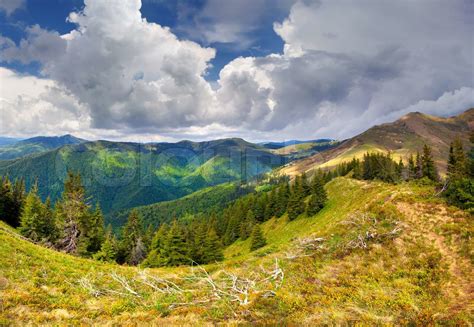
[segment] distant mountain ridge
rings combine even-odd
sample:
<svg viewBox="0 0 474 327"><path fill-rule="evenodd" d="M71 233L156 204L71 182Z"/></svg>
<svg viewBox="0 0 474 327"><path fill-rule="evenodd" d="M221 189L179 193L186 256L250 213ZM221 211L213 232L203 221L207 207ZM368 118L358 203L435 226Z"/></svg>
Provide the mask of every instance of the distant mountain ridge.
<svg viewBox="0 0 474 327"><path fill-rule="evenodd" d="M355 157L360 158L367 152L391 152L396 160L400 158L406 160L410 155L422 150L425 143L431 146L436 164L441 174L446 172L448 154L450 143L457 137L461 138L468 150L469 142L469 132L474 129L474 107L456 116L444 118L416 112L407 114L394 122L375 126L360 134L343 142L337 147L294 162L281 170L282 174L295 175L304 172L309 172L317 168L327 168L334 167L342 162L348 161Z"/></svg>
<svg viewBox="0 0 474 327"><path fill-rule="evenodd" d="M83 143L88 141L73 136L69 134L61 136L40 136L14 142L4 146L0 147L0 160L7 160L19 158L24 156L36 154L41 153L61 147L67 145L78 144Z"/></svg>
<svg viewBox="0 0 474 327"><path fill-rule="evenodd" d="M0 137L0 147L8 145L13 144L21 140L21 139L14 138L8 137Z"/></svg>
<svg viewBox="0 0 474 327"><path fill-rule="evenodd" d="M292 140L277 142L261 142L256 144L261 145L266 148L274 150L290 146L307 143L323 143L332 142L336 140L330 139L317 139L313 140Z"/></svg>
<svg viewBox="0 0 474 327"><path fill-rule="evenodd" d="M161 143L145 144L126 142L97 141L66 145L46 152L11 160L0 161L0 175L8 175L12 179L25 177L28 187L37 176L40 194L44 197L51 195L53 202L59 197L63 189L63 183L68 170L80 172L89 195L100 204L104 212L108 213L147 204L176 199L206 187L228 182L247 180L285 164L287 159L262 147L239 139L235 138L201 142L183 141L176 143Z"/></svg>

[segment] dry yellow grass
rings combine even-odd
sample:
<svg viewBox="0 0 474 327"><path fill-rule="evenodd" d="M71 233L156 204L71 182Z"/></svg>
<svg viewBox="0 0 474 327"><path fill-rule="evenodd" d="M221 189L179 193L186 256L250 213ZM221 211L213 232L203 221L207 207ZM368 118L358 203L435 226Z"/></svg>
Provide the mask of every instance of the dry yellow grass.
<svg viewBox="0 0 474 327"><path fill-rule="evenodd" d="M269 245L253 253L248 252L248 242L238 242L227 249L224 263L204 267L210 277L221 288L231 285L230 276L238 276L240 283L247 279L256 282L248 293L248 304L238 304L235 297L215 292L202 269L186 267L147 270L147 274L176 283L184 292L161 293L140 282L141 269L132 267L123 267L73 257L40 247L21 239L5 225L0 225L0 325L122 325L126 326L159 325L228 325L251 324L290 325L407 325L469 325L473 317L472 307L473 281L471 275L473 259L472 235L473 229L472 217L443 203L430 187L411 184L394 185L362 182L340 177L327 185L330 200L326 208L314 217L303 217L288 223L285 217L268 221L262 226ZM133 295L111 276L115 273L123 278L138 295ZM268 278L270 271L275 268L275 258L285 277ZM313 238L322 238L313 249L304 248L300 245ZM79 281L89 281L93 289L101 291L96 296Z"/></svg>

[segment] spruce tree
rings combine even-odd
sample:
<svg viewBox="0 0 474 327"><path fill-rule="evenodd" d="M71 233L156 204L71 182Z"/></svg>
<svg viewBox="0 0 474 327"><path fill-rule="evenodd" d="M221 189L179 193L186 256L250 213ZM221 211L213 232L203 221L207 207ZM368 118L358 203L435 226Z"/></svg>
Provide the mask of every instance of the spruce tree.
<svg viewBox="0 0 474 327"><path fill-rule="evenodd" d="M273 187L268 197L267 205L265 209L265 220L268 220L275 216L275 214L277 210L278 201L276 189L277 188Z"/></svg>
<svg viewBox="0 0 474 327"><path fill-rule="evenodd" d="M356 179L362 179L362 168L359 160L358 159L354 159L353 166L353 178Z"/></svg>
<svg viewBox="0 0 474 327"><path fill-rule="evenodd" d="M311 194L311 190L310 185L309 185L307 176L305 172L304 171L301 175L300 180L300 185L301 189L300 192L302 197L304 198Z"/></svg>
<svg viewBox="0 0 474 327"><path fill-rule="evenodd" d="M251 235L251 245L250 250L253 251L262 247L266 245L266 241L261 230L260 225L256 224L254 228Z"/></svg>
<svg viewBox="0 0 474 327"><path fill-rule="evenodd" d="M423 176L423 169L422 158L419 152L417 152L416 159L416 168L415 179L421 179Z"/></svg>
<svg viewBox="0 0 474 327"><path fill-rule="evenodd" d="M316 214L323 208L327 201L327 194L324 187L324 180L320 174L316 174L313 179L311 187L311 192L312 194L307 204L306 208L306 212L308 216L312 216Z"/></svg>
<svg viewBox="0 0 474 327"><path fill-rule="evenodd" d="M90 214L86 216L82 223L84 227L82 228L84 233L82 238L86 240L85 245L85 251L83 251L83 255L93 254L99 251L104 240L105 235L104 224L104 220L102 212L99 205L97 204L94 212L90 212Z"/></svg>
<svg viewBox="0 0 474 327"><path fill-rule="evenodd" d="M37 184L35 183L28 194L26 198L23 210L21 215L19 231L25 236L29 238L34 241L41 241L49 236L44 234L44 215L46 211L44 206L38 194Z"/></svg>
<svg viewBox="0 0 474 327"><path fill-rule="evenodd" d="M407 180L411 180L415 179L417 171L414 158L411 154L408 160L408 161Z"/></svg>
<svg viewBox="0 0 474 327"><path fill-rule="evenodd" d="M190 237L186 239L188 244L192 243L192 246L190 246L190 257L196 262L200 264L205 262L206 255L205 251L207 238L208 228L204 222L199 223L195 222L192 225L191 230L193 235L191 243Z"/></svg>
<svg viewBox="0 0 474 327"><path fill-rule="evenodd" d="M89 225L89 220L91 216L90 205L88 206L84 188L82 184L80 175L69 171L65 183L65 188L61 199L56 205L55 215L57 220L61 227L61 235L58 244L59 249L68 253L77 254L87 252L88 242L87 232Z"/></svg>
<svg viewBox="0 0 474 327"><path fill-rule="evenodd" d="M451 143L450 148L448 161L447 174L448 178L452 181L455 180L460 179L467 175L467 161L462 142L458 137Z"/></svg>
<svg viewBox="0 0 474 327"><path fill-rule="evenodd" d="M112 227L109 225L105 234L105 239L103 243L101 245L100 251L99 251L93 255L93 258L100 261L110 262L114 262L116 261L117 253L117 242L115 237L112 231Z"/></svg>
<svg viewBox="0 0 474 327"><path fill-rule="evenodd" d="M169 229L167 224L162 224L158 230L153 237L147 258L144 260L143 265L147 267L159 267L165 265L165 261L161 254L166 241L168 235Z"/></svg>
<svg viewBox="0 0 474 327"><path fill-rule="evenodd" d="M2 178L0 182L0 219L4 220L8 224L13 227L17 227L19 224L19 213L16 209L13 191L11 183L8 176Z"/></svg>
<svg viewBox="0 0 474 327"><path fill-rule="evenodd" d="M247 239L250 235L256 222L255 217L253 210L248 210L246 217L241 223L240 228L240 238L243 240Z"/></svg>
<svg viewBox="0 0 474 327"><path fill-rule="evenodd" d="M42 217L42 229L44 234L43 239L47 241L52 247L58 239L59 233L56 223L56 221L52 207L50 198L48 197L44 205L44 209Z"/></svg>
<svg viewBox="0 0 474 327"><path fill-rule="evenodd" d="M139 240L143 244L142 237L143 239L143 228L140 216L136 210L132 210L129 215L126 223L122 230L122 237L120 247L120 253L119 258L120 260L132 265L135 264L136 259L133 255L137 248L137 244Z"/></svg>
<svg viewBox="0 0 474 327"><path fill-rule="evenodd" d="M472 214L474 214L474 180L473 176L474 154L474 133L473 131L470 138L471 142L471 149L468 156L465 156L462 144L460 140L453 142L451 146L450 155L448 161L448 178L449 180L448 187L444 194L450 204L455 205L462 209L466 210Z"/></svg>
<svg viewBox="0 0 474 327"><path fill-rule="evenodd" d="M277 202L275 214L276 217L280 217L283 216L286 211L288 206L288 202L290 195L290 188L288 182L284 182L278 189Z"/></svg>
<svg viewBox="0 0 474 327"><path fill-rule="evenodd" d="M143 241L145 245L146 249L150 250L151 249L151 245L155 232L155 231L152 225L150 224L149 224L143 236Z"/></svg>
<svg viewBox="0 0 474 327"><path fill-rule="evenodd" d="M255 218L257 221L262 222L265 220L265 211L267 203L267 196L265 192L264 194L260 195L255 202L254 209L253 208Z"/></svg>
<svg viewBox="0 0 474 327"><path fill-rule="evenodd" d="M229 245L231 244L239 238L241 222L241 218L240 213L229 212L228 214L227 212L228 218L229 216L228 221L226 229L226 232L224 236L224 243L225 245Z"/></svg>
<svg viewBox="0 0 474 327"><path fill-rule="evenodd" d="M431 149L426 143L423 148L423 154L421 159L422 165L422 177L425 177L433 181L438 181L439 177L438 176L437 170L432 156Z"/></svg>
<svg viewBox="0 0 474 327"><path fill-rule="evenodd" d="M297 218L299 215L303 213L305 208L304 205L304 200L301 195L299 187L296 187L300 185L301 184L297 184L293 189L293 190L288 201L288 205L287 210L289 220L293 220Z"/></svg>
<svg viewBox="0 0 474 327"><path fill-rule="evenodd" d="M204 253L202 260L203 263L210 263L223 260L224 256L223 257L222 247L220 243L218 235L212 227L207 233L205 241L204 249L203 253Z"/></svg>
<svg viewBox="0 0 474 327"><path fill-rule="evenodd" d="M174 221L169 231L161 251L161 255L163 258L165 265L170 266L176 266L188 264L190 263L189 251L183 231L181 227L176 221Z"/></svg>

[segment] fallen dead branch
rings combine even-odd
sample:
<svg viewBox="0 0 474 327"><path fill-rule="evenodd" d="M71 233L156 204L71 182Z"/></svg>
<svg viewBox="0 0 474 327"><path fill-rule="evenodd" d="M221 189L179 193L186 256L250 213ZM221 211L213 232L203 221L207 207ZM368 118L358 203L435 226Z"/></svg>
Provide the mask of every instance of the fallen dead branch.
<svg viewBox="0 0 474 327"><path fill-rule="evenodd" d="M140 297L140 294L134 290L128 282L126 278L117 274L118 273L114 272L110 274L111 277L123 287L126 291L132 295L139 297Z"/></svg>
<svg viewBox="0 0 474 327"><path fill-rule="evenodd" d="M97 297L107 294L112 294L120 296L131 296L144 299L155 292L166 295L181 295L179 299L188 298L184 293L199 293L199 298L187 301L175 302L169 305L169 309L185 306L200 305L219 300L225 299L243 306L250 304L255 297L260 296L271 297L276 296L274 289L269 289L270 282L274 282L275 289L279 288L282 284L284 279L284 272L280 265L279 259L275 259L274 265L269 270L262 268L262 272L265 276L243 276L224 270L219 270L211 275L204 267L196 264L192 269L192 276L183 278L177 278L173 280L181 280L188 284L188 288L185 288L172 280L153 275L145 270L139 271L135 277L130 278L120 275L115 271L105 276L106 278L110 277L114 282L115 288L98 287L91 279L90 276L83 277L77 281L80 286L89 292L92 296ZM203 288L203 284L210 286Z"/></svg>

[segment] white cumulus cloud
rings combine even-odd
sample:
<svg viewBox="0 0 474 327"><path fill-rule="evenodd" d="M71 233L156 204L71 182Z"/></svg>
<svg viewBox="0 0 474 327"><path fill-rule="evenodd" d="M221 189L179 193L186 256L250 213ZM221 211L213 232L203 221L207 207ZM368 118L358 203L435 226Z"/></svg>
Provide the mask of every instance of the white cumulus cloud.
<svg viewBox="0 0 474 327"><path fill-rule="evenodd" d="M33 78L42 88L32 88L25 76L1 77L23 81L17 88L26 88L25 97L17 95L4 101L9 122L2 125L4 135L16 129L27 131L34 112L58 112L54 118L40 120L44 130L82 127L90 133L118 137L129 135L165 135L170 138L187 136L201 138L205 135L244 136L251 139L278 138L349 137L377 123L395 119L409 111L417 110L440 115L452 115L474 106L473 54L474 4L467 0L442 1L434 0L381 0L377 1L301 0L294 3L285 21L273 24L275 31L285 42L284 53L258 57L238 58L230 62L221 70L218 81L209 82L204 78L216 51L190 41L178 39L168 28L146 21L140 13L141 0L86 0L83 12L71 13L68 19L77 25L75 29L64 35L35 26L27 28L27 37L18 44L0 36L0 61L40 62L44 79ZM217 13L242 12L236 3L220 6L210 0L197 18L200 33L204 32L198 18L220 25ZM215 34L211 28L204 37L209 42L235 42L243 30L239 28L226 34L225 28ZM256 11L261 13L259 5L268 5L267 1L255 2ZM32 108L27 116L13 115L15 111L28 113L28 107ZM66 115L64 124L58 121L59 113ZM249 29L254 24L252 18L260 15L249 15ZM221 21L232 27L232 18ZM19 98L29 98L27 106ZM73 123L75 117L81 117L81 122Z"/></svg>

